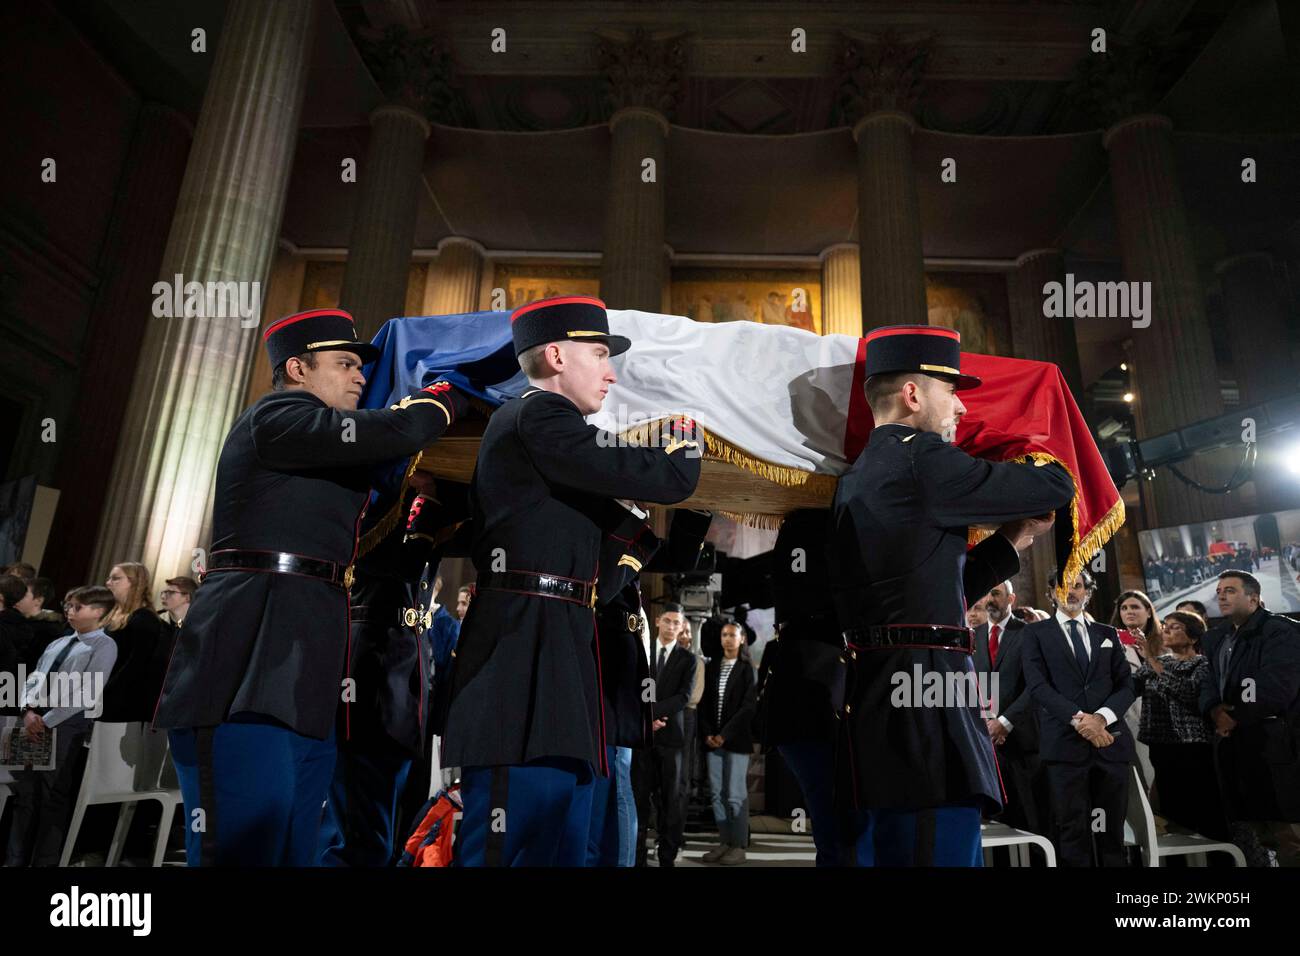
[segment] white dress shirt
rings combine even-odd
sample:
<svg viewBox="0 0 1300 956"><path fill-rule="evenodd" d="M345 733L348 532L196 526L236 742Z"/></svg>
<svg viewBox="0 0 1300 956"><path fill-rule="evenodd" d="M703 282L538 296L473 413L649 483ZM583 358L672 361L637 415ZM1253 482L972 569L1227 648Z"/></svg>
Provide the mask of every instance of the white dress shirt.
<svg viewBox="0 0 1300 956"><path fill-rule="evenodd" d="M21 708L31 706L41 713L43 723L48 727L56 727L73 717L81 717L101 704L100 695L117 658L117 644L101 627L86 633L69 635L51 642L41 656L35 670L27 678L20 703ZM45 681L52 667L70 641L73 645L60 664L57 674L78 675L75 684L65 680ZM80 692L80 700L45 699L47 691L54 696L67 692Z"/></svg>
<svg viewBox="0 0 1300 956"><path fill-rule="evenodd" d="M1069 622L1072 618L1058 607L1055 617L1062 634L1071 657L1074 657L1074 646L1070 636ZM1079 634L1090 662L1092 652L1091 641L1088 631L1088 622L1082 613L1079 617L1073 619L1079 623ZM1116 715L1108 708L1102 707L1096 713L1104 718L1107 727L1115 723L1117 719Z"/></svg>

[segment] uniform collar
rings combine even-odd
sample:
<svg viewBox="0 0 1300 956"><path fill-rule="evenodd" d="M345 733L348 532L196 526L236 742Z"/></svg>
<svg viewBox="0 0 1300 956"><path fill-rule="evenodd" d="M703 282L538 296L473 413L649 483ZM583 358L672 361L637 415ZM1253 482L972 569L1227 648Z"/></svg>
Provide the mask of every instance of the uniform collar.
<svg viewBox="0 0 1300 956"><path fill-rule="evenodd" d="M874 426L868 440L868 444L888 438L897 438L905 440L919 431L914 427L899 423L888 423Z"/></svg>

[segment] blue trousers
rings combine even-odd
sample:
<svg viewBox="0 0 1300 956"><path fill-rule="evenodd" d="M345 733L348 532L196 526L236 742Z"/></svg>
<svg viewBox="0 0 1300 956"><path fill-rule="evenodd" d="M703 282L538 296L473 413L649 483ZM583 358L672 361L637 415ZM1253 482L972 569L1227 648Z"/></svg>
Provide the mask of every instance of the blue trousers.
<svg viewBox="0 0 1300 956"><path fill-rule="evenodd" d="M396 834L398 810L412 764L410 757L360 753L353 750L340 748L320 832L319 863L323 866L382 867L394 864L406 834Z"/></svg>
<svg viewBox="0 0 1300 956"><path fill-rule="evenodd" d="M749 761L749 753L736 753L717 748L707 751L705 756L710 790L712 811L723 846L745 848L748 844L748 814L746 806L747 792L746 780Z"/></svg>
<svg viewBox="0 0 1300 956"><path fill-rule="evenodd" d="M847 865L852 855L845 846L840 824L834 809L833 788L834 750L831 741L794 741L779 745L777 750L798 783L805 802L816 850L816 866L838 866Z"/></svg>
<svg viewBox="0 0 1300 956"><path fill-rule="evenodd" d="M334 767L336 751L332 733L325 741L303 736L276 722L253 715L240 715L214 728L176 729L169 731L172 754L185 803L187 864L233 866L315 866L323 806Z"/></svg>
<svg viewBox="0 0 1300 956"><path fill-rule="evenodd" d="M627 747L606 746L607 759L611 772L609 777L595 776L593 784L591 810L591 824L588 838L587 867L635 867L636 847L635 843L638 823L636 806L632 791L631 776L632 750Z"/></svg>
<svg viewBox="0 0 1300 956"><path fill-rule="evenodd" d="M591 821L591 803L595 774L588 762L569 758L543 758L520 765L462 768L461 791L464 813L455 845L454 866L585 866Z"/></svg>
<svg viewBox="0 0 1300 956"><path fill-rule="evenodd" d="M983 865L980 828L981 811L976 801L966 804L950 805L914 810L894 810L882 809L859 811L857 815L856 859L858 866L978 867Z"/></svg>

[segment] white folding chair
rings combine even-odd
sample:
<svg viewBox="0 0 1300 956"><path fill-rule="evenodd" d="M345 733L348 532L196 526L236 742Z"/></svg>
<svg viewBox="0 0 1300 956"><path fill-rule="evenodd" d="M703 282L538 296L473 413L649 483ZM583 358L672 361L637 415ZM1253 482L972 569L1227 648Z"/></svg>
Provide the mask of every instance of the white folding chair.
<svg viewBox="0 0 1300 956"><path fill-rule="evenodd" d="M1139 846L1145 867L1160 867L1162 857L1189 856L1189 865L1204 867L1208 852L1226 852L1233 858L1235 866L1242 867L1246 865L1244 854L1234 844L1215 841L1199 834L1161 834L1157 832L1154 815L1147 793L1136 768L1131 768L1129 783L1129 795L1125 826L1125 844Z"/></svg>
<svg viewBox="0 0 1300 956"><path fill-rule="evenodd" d="M986 865L990 864L990 852L993 848L1002 846L1015 847L1011 857L1011 866L1027 866L1031 865L1030 847L1037 846L1043 851L1048 867L1056 867L1055 849L1046 837L996 822L986 822L981 824L981 839Z"/></svg>
<svg viewBox="0 0 1300 956"><path fill-rule="evenodd" d="M168 761L168 739L165 732L149 730L143 723L107 723L98 720L92 729L86 765L60 862L61 867L68 865L87 806L106 804L122 804L118 820L106 860L106 866L117 866L137 803L144 799L160 803L161 813L152 866L160 866L164 854L174 812L181 799L180 791L160 785L164 766Z"/></svg>

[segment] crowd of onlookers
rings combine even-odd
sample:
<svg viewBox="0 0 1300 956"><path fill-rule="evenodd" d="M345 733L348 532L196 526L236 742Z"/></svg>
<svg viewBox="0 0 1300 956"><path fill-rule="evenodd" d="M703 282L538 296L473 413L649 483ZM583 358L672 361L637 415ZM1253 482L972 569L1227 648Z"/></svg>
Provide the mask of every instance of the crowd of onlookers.
<svg viewBox="0 0 1300 956"><path fill-rule="evenodd" d="M0 826L0 835L7 821L9 833L3 856L5 866L56 865L63 849L73 804L84 773L86 752L94 721L152 723L174 642L200 584L189 576L168 578L155 595L150 570L138 561L114 564L103 584L74 587L59 598L55 583L28 564L14 564L0 570L0 675L10 675L17 699L0 699L0 720L8 718L0 753L30 758L32 769L13 771L12 798ZM464 618L473 591L464 586L457 595L456 619ZM76 699L62 700L72 691Z"/></svg>
<svg viewBox="0 0 1300 956"><path fill-rule="evenodd" d="M1132 772L1164 827L1237 845L1250 866L1300 866L1300 624L1262 607L1260 581L1243 568L1224 567L1215 576L1218 619L1211 627L1204 603L1188 599L1160 618L1147 594L1133 589L1119 595L1106 630L1084 610L1094 587L1086 571L1071 591L1070 603L1055 603L1054 615L1015 605L1010 582L1005 582L971 608L970 626L976 630L976 667L998 672L1000 691L987 721L1000 757L1009 799L1002 820L1016 827L1051 835L1065 863L1097 860L1119 866L1124 853L1121 831L1084 818L1102 808L1122 820L1132 811L1126 793ZM1112 641L1117 636L1125 666L1111 676L1094 668L1087 658ZM1063 739L1080 733L1095 750L1048 751L1054 723ZM999 653L1008 657L1027 633L1035 636L1009 669L999 668ZM1079 718L1098 712L1107 723L1094 738ZM1089 799L1075 802L1059 784L1068 779ZM1091 776L1070 778L1065 764L1091 767ZM1090 707L1082 702L1100 682L1104 688ZM1092 647L1072 645L1071 626L1083 645L1092 637ZM1070 672L1078 655L1078 682ZM1016 619L1034 622L1028 632ZM1097 702L1115 704L1113 714ZM1120 749L1117 737L1131 740Z"/></svg>

